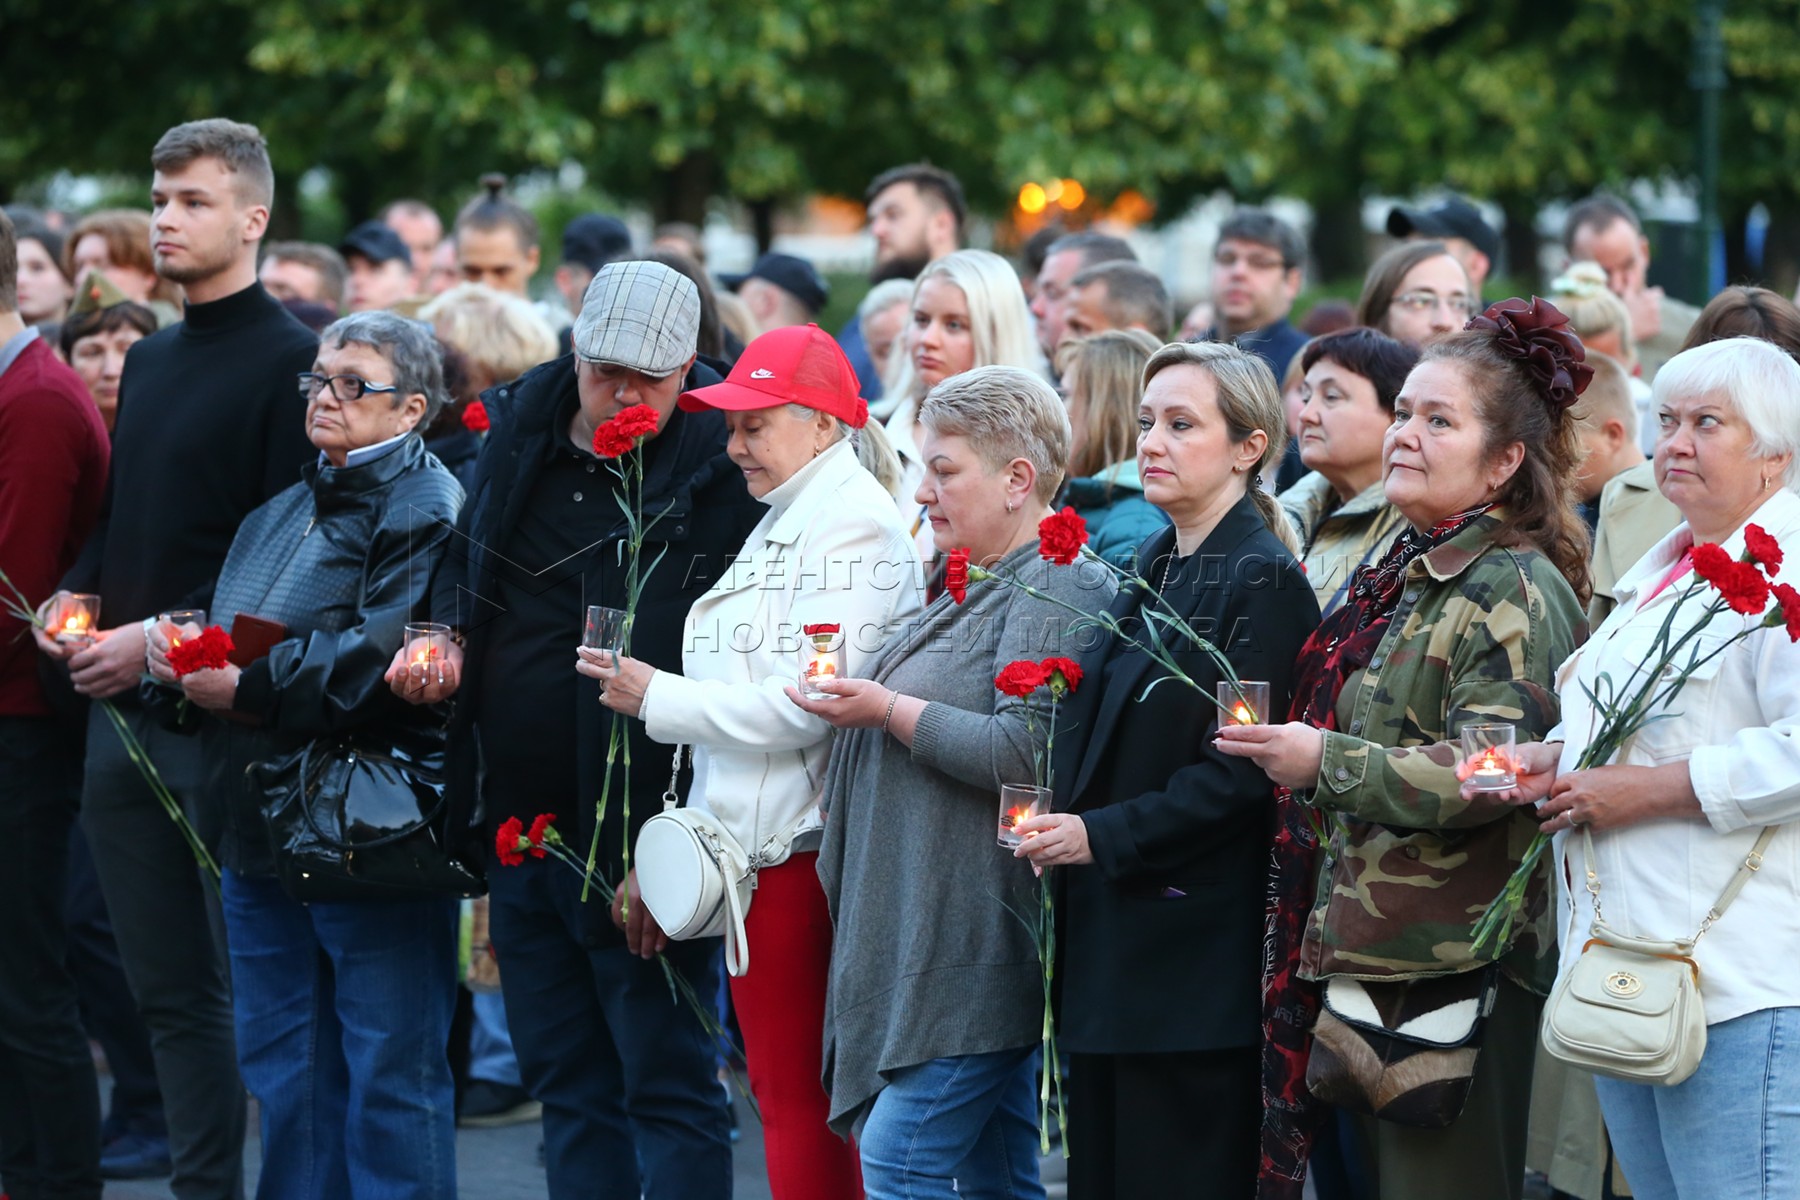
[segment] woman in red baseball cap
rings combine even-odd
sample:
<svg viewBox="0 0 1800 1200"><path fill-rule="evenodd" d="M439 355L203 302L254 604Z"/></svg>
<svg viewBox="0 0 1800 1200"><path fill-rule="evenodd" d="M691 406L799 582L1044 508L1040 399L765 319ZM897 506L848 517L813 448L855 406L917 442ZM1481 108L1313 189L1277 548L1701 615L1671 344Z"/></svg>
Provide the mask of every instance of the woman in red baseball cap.
<svg viewBox="0 0 1800 1200"><path fill-rule="evenodd" d="M876 479L885 442L861 443L867 412L853 369L834 340L814 324L773 330L751 342L724 382L683 394L684 410L722 409L730 431L727 454L768 511L729 570L688 613L681 675L583 648L578 671L601 681L606 706L643 720L652 739L694 748L695 785L687 804L711 812L745 851L756 873L755 899L745 918L746 962L732 958L732 996L745 1043L750 1081L762 1114L771 1191L776 1200L856 1200L863 1194L856 1150L829 1130L820 1056L832 926L815 866L822 826L818 802L834 731L826 721L791 704L783 690L800 679L804 662L828 662L839 675L853 675L896 628L923 608L923 573L888 490ZM644 878L648 915L654 917L657 880ZM859 449L877 462L859 462Z"/></svg>

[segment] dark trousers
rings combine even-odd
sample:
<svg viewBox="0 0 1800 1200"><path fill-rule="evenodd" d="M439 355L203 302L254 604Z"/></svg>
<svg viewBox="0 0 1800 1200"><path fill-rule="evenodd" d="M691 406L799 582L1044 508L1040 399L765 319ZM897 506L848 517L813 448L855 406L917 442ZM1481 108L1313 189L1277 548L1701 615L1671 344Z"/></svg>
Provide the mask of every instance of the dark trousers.
<svg viewBox="0 0 1800 1200"><path fill-rule="evenodd" d="M151 1035L157 1076L161 1084L174 1169L170 1187L179 1200L234 1200L242 1195L242 1156L245 1133L245 1094L238 1075L222 918L217 891L197 866L183 837L141 778L106 715L96 705L90 717L82 818L132 993ZM202 773L199 740L162 731L134 707L121 710L159 773L208 843L217 846L219 816L201 812L198 793Z"/></svg>
<svg viewBox="0 0 1800 1200"><path fill-rule="evenodd" d="M1230 1200L1255 1196L1261 1116L1258 1048L1252 1047L1219 1051L1115 1055L1072 1054L1068 1084L1069 1195L1072 1200Z"/></svg>
<svg viewBox="0 0 1800 1200"><path fill-rule="evenodd" d="M515 868L489 858L490 929L499 964L508 1023L524 1087L542 1104L548 1190L552 1200L728 1200L733 1188L726 1099L716 1076L716 1048L684 998L674 994L660 964L635 957L621 944L593 950L583 936L591 921L606 920L604 905L596 893L584 907L579 875L554 859L530 859ZM671 943L665 956L688 978L697 997L710 998L718 992L717 939Z"/></svg>
<svg viewBox="0 0 1800 1200"><path fill-rule="evenodd" d="M89 1037L102 1048L112 1080L107 1118L102 1126L102 1141L130 1132L159 1135L167 1133L149 1033L132 997L85 834L78 822L70 832L66 908L68 969L75 982L83 1025Z"/></svg>
<svg viewBox="0 0 1800 1200"><path fill-rule="evenodd" d="M80 761L77 746L51 718L0 717L0 911L7 927L0 937L0 1188L16 1200L56 1197L96 1200L100 1197L98 1092L94 1068L80 1020L74 983L66 970L63 907L68 839L78 799Z"/></svg>

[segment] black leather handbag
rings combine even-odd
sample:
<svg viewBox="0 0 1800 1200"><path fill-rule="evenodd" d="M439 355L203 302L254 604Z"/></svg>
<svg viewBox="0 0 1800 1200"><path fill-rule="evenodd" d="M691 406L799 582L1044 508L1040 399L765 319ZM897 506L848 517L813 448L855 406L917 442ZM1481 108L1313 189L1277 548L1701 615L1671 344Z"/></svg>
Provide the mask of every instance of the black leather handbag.
<svg viewBox="0 0 1800 1200"><path fill-rule="evenodd" d="M291 897L302 902L417 898L429 895L478 895L485 890L482 871L462 857L463 838L455 825L444 781L444 748L441 737L406 736L387 731L379 738L370 734L344 734L316 739L290 755L257 763L251 768L265 797L262 806L280 882Z"/></svg>

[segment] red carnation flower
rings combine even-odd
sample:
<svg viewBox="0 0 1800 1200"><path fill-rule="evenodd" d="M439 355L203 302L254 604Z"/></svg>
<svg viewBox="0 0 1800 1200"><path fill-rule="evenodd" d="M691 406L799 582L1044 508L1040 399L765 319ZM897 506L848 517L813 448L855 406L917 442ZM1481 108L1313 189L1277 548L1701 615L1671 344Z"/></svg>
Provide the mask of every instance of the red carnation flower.
<svg viewBox="0 0 1800 1200"><path fill-rule="evenodd" d="M1046 560L1059 565L1069 565L1077 558L1087 539L1086 521L1070 507L1065 506L1061 511L1043 519L1039 524L1040 555Z"/></svg>
<svg viewBox="0 0 1800 1200"><path fill-rule="evenodd" d="M950 550L946 557L946 568L944 584L945 590L953 599L955 603L960 605L965 601L969 580L969 567L970 551L967 547Z"/></svg>
<svg viewBox="0 0 1800 1200"><path fill-rule="evenodd" d="M545 857L547 852L545 848L547 839L555 835L552 825L555 818L553 814L543 813L535 818L526 836L531 845L530 854L540 859Z"/></svg>
<svg viewBox="0 0 1800 1200"><path fill-rule="evenodd" d="M1800 590L1786 583L1774 584L1772 589L1779 606L1765 620L1765 625L1784 624L1791 641L1800 642Z"/></svg>
<svg viewBox="0 0 1800 1200"><path fill-rule="evenodd" d="M1065 657L1050 657L1042 661L1041 665L1046 673L1048 681L1054 692L1060 693L1064 691L1072 693L1078 687L1083 675L1082 669L1075 661Z"/></svg>
<svg viewBox="0 0 1800 1200"><path fill-rule="evenodd" d="M506 866L514 866L523 865L525 855L521 852L520 845L523 834L523 824L516 816L509 818L498 827L495 846L497 855L501 863Z"/></svg>
<svg viewBox="0 0 1800 1200"><path fill-rule="evenodd" d="M219 625L206 627L198 636L186 641L173 640L167 656L171 669L178 678L203 669L222 669L229 665L229 655L235 648L231 638Z"/></svg>
<svg viewBox="0 0 1800 1200"><path fill-rule="evenodd" d="M617 458L632 450L640 440L655 433L659 422L657 411L648 405L639 404L628 407L597 428L593 440L593 453L602 458Z"/></svg>
<svg viewBox="0 0 1800 1200"><path fill-rule="evenodd" d="M1783 551L1776 539L1761 527L1753 523L1748 525L1745 532L1746 548L1746 561L1760 565L1771 578L1778 572L1784 557Z"/></svg>
<svg viewBox="0 0 1800 1200"><path fill-rule="evenodd" d="M1692 547L1690 554L1695 574L1704 581L1715 586L1733 570L1734 562L1721 546L1715 543L1702 543Z"/></svg>
<svg viewBox="0 0 1800 1200"><path fill-rule="evenodd" d="M1019 660L1007 665L995 679L995 688L1005 694L1017 697L1026 697L1049 681L1049 673L1042 663L1026 660Z"/></svg>
<svg viewBox="0 0 1800 1200"><path fill-rule="evenodd" d="M460 419L465 428L474 433L486 433L490 428L490 421L484 405L479 399L469 403L462 412Z"/></svg>

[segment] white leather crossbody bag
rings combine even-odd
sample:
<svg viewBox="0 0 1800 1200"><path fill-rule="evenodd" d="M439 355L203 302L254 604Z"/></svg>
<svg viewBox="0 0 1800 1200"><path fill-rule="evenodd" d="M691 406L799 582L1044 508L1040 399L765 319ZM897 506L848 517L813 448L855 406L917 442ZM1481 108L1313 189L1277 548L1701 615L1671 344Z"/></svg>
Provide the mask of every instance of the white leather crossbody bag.
<svg viewBox="0 0 1800 1200"><path fill-rule="evenodd" d="M1541 1038L1549 1055L1586 1070L1635 1083L1674 1086L1695 1072L1705 1052L1707 1031L1699 985L1699 968L1693 957L1695 944L1725 913L1759 866L1778 827L1766 827L1693 937L1684 941L1658 941L1624 936L1603 923L1592 836L1583 825L1586 885L1595 909L1589 939L1573 967L1557 984L1545 1009Z"/></svg>
<svg viewBox="0 0 1800 1200"><path fill-rule="evenodd" d="M751 857L715 814L682 806L677 788L684 746L677 746L661 810L643 824L636 843L635 864L642 901L663 931L674 940L724 936L727 968L732 976L743 976L750 963L744 920L755 890L756 872Z"/></svg>

